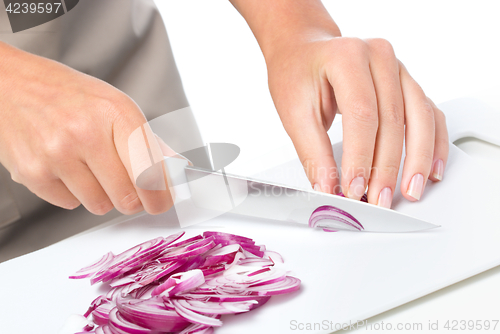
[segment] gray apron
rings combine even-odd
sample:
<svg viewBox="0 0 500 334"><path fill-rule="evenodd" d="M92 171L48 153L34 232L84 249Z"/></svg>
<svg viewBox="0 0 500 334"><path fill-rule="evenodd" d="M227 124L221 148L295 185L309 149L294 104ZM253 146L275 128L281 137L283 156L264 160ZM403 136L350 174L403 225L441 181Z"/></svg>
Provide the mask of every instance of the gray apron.
<svg viewBox="0 0 500 334"><path fill-rule="evenodd" d="M140 107L149 120L169 112L188 106L178 71L176 67L165 27L157 9L152 0L80 0L76 6L65 14L44 24L16 33L12 32L3 1L0 1L0 40L25 51L58 61L80 71L103 80L129 95ZM89 221L97 222L111 218L93 216L81 208L71 211L56 208L40 199L23 186L12 181L6 169L0 165L0 231L8 225L15 225L22 221L30 225L35 225L38 219L52 220L57 219L68 220L67 224L79 224L79 219L85 221L81 227L76 227L76 232L92 225ZM172 138L167 138L166 142L173 147L186 139L202 147L203 142L191 110L186 108L180 124L170 125L183 131L172 131ZM40 241L40 245L31 248L39 248L48 243ZM2 240L0 233L0 254ZM23 226L22 231L31 227Z"/></svg>

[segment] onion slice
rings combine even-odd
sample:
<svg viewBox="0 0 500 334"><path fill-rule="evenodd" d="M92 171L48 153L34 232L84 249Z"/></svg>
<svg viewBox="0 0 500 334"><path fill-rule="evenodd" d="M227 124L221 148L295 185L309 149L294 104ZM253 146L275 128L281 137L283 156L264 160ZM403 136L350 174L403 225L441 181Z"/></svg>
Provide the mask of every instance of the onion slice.
<svg viewBox="0 0 500 334"><path fill-rule="evenodd" d="M73 275L68 278L72 279L77 279L86 278L91 276L102 267L108 263L114 258L114 254L111 252L107 253L101 257L101 259L93 264L83 268L79 270Z"/></svg>
<svg viewBox="0 0 500 334"><path fill-rule="evenodd" d="M165 238L161 237L144 242L115 256L110 252L106 254L97 262L80 270L69 278L89 278L92 284L99 282L109 282L109 290L94 300L84 316L89 322L80 333L95 334L198 333L213 333L215 327L219 327L223 324L221 315L244 313L264 305L272 295L284 294L299 290L300 280L294 277L288 276L285 270L275 267L275 263L284 263L280 254L266 249L265 245L257 245L252 239L227 233L210 231L183 241L178 241L184 233L178 233Z"/></svg>
<svg viewBox="0 0 500 334"><path fill-rule="evenodd" d="M350 214L345 211L333 206L328 205L324 205L319 207L313 211L309 220L309 227L321 227L331 232L331 231L335 229L352 230L363 230L364 228L360 222L354 217Z"/></svg>

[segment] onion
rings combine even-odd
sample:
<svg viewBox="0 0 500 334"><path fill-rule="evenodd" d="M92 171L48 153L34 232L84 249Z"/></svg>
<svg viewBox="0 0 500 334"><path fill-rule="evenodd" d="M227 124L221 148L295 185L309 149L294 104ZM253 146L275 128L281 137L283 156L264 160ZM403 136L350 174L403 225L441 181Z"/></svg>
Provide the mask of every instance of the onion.
<svg viewBox="0 0 500 334"><path fill-rule="evenodd" d="M284 263L280 254L267 250L264 245L256 245L253 239L221 232L206 232L201 235L181 241L177 241L184 233L175 234L166 238L159 237L145 242L115 256L110 252L106 254L95 263L80 270L69 278L76 279L89 278L92 284L109 281L109 290L103 295L97 297L83 316L90 321L80 333L109 334L176 333L186 334L190 333L205 334L213 333L214 328L222 325L221 315L247 312L263 305L273 295L289 293L300 289L300 280L294 277L288 276L286 271L275 267L275 263Z"/></svg>
<svg viewBox="0 0 500 334"><path fill-rule="evenodd" d="M340 229L345 230L363 230L364 228L360 222L357 219L347 212L336 207L328 205L324 205L319 207L313 211L309 219L309 226L314 228L315 227L322 227L324 232L336 232ZM367 203L367 196L365 193L360 200ZM345 197L343 193L338 193L339 196Z"/></svg>
<svg viewBox="0 0 500 334"><path fill-rule="evenodd" d="M345 211L340 209L333 206L325 205L326 206L321 206L314 210L309 220L309 227L324 227L330 229L337 227L341 229L354 230L360 230L364 229L357 219Z"/></svg>
<svg viewBox="0 0 500 334"><path fill-rule="evenodd" d="M112 260L113 260L114 256L112 252L109 252L103 256L100 260L93 264L83 268L78 271L72 276L70 276L71 279L75 279L86 278L91 276L100 268Z"/></svg>

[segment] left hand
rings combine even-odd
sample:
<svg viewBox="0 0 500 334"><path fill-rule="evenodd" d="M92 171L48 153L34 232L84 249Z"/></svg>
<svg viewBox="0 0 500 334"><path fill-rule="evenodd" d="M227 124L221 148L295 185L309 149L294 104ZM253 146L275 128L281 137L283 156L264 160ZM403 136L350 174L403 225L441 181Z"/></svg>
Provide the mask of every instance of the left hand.
<svg viewBox="0 0 500 334"><path fill-rule="evenodd" d="M397 58L390 43L382 39L365 40L341 37L339 29L319 0L251 0L231 0L246 20L257 39L266 59L270 92L285 129L291 138L311 184L315 190L336 194L342 191L347 197L359 200L368 186L368 202L390 208L395 189L404 142L406 149L401 186L402 195L412 202L420 199L427 179L441 181L448 154L448 137L444 115L426 95ZM342 113L343 140L342 177L338 175L337 166L327 132L337 113Z"/></svg>
<svg viewBox="0 0 500 334"><path fill-rule="evenodd" d="M422 194L427 179L441 181L448 154L448 138L444 115L426 95L397 58L390 43L382 39L365 40L332 36L317 38L308 35L305 39L298 38L292 43L284 44L267 59L270 92L284 126L291 138L313 188L327 193L337 193L341 191L348 197L359 200L368 186L368 202L390 208L395 189L402 153L404 137L406 139L406 151L401 188L402 195L410 201L417 201ZM340 180L327 133L337 113L343 114L343 145L342 176Z"/></svg>

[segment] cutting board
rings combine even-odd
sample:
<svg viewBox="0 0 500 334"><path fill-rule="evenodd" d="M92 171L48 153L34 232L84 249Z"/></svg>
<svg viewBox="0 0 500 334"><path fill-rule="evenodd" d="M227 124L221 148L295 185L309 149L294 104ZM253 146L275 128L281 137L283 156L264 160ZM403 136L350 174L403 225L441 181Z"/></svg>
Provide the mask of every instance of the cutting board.
<svg viewBox="0 0 500 334"><path fill-rule="evenodd" d="M246 314L223 317L224 324L216 333L297 333L294 326L311 324L313 329L307 333L329 333L342 324L365 319L447 286L500 264L500 210L498 190L499 178L487 173L467 155L452 144L443 182L428 183L423 198L417 203L409 203L400 196L395 198L395 210L442 225L437 229L415 233L394 234L338 232L329 233L299 225L227 214L184 229L187 237L213 230L244 235L282 254L285 260L285 267L302 280L301 291L289 295L273 297L265 306ZM71 238L31 254L0 264L0 320L2 333L56 333L70 315L84 312L91 300L104 291L103 287L93 286L86 280L68 280L68 275L108 251L119 252L147 239L171 234L180 230L173 210L158 216L143 215L124 222ZM500 144L500 137L489 124L500 116L475 100L456 100L441 106L447 114L453 141L466 134ZM297 184L303 182L298 160L291 160L260 174L276 181ZM476 114L476 118L465 124L459 121L460 114ZM283 181L283 173L275 173L284 168L299 168ZM337 154L340 145L333 144Z"/></svg>

